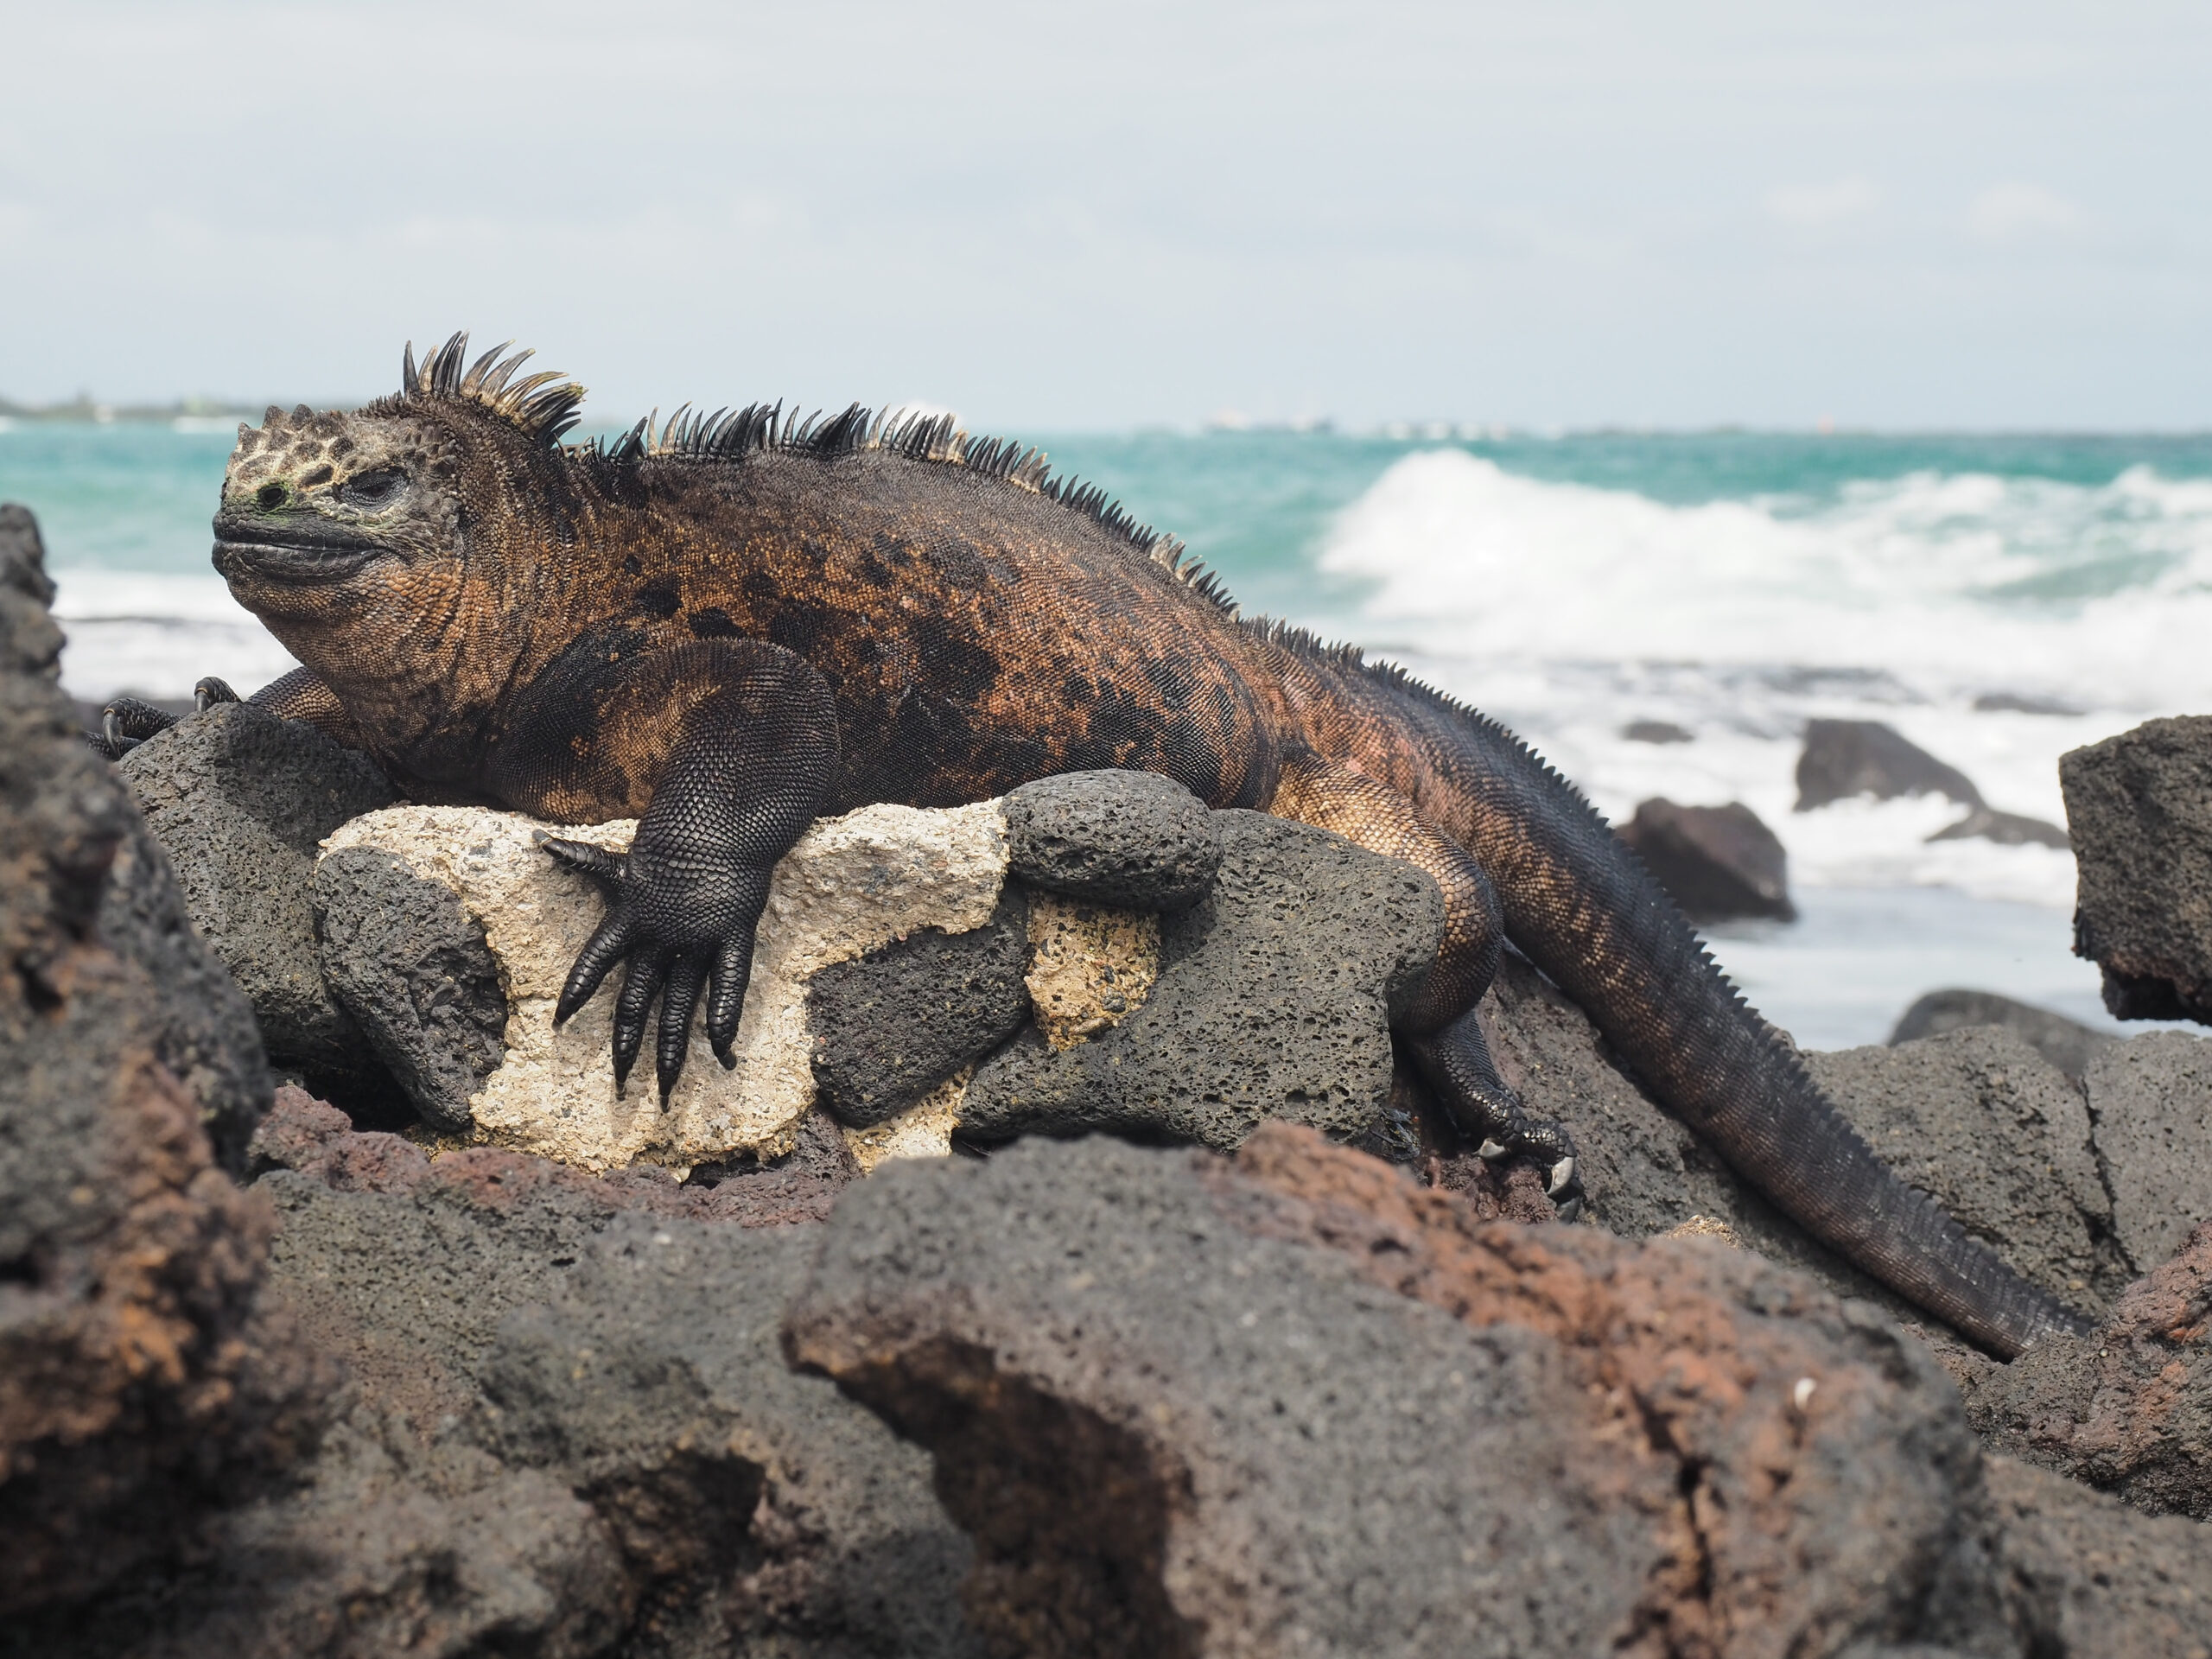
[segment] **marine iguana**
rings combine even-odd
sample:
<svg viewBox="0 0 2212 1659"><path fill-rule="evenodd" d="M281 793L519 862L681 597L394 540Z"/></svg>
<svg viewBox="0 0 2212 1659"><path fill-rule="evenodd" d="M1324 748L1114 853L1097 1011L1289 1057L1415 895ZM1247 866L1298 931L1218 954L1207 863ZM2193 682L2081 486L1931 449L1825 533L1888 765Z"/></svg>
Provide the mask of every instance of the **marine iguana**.
<svg viewBox="0 0 2212 1659"><path fill-rule="evenodd" d="M1889 1286L2002 1356L2080 1319L2010 1269L1887 1167L1815 1088L1791 1048L1732 989L1677 909L1577 791L1502 726L1388 665L1272 621L1247 620L1173 539L1138 526L1097 489L1051 476L1039 452L960 433L949 417L785 417L779 405L642 422L618 442L565 445L583 390L499 349L469 361L459 334L417 366L409 348L400 391L352 413L270 410L261 429L243 427L224 482L213 560L235 594L305 665L252 699L367 751L412 798L498 804L567 823L642 819L626 855L552 839L547 849L599 880L608 906L557 1002L565 1020L625 962L613 1039L617 1080L629 1073L658 999L656 1070L665 1102L699 1001L716 1056L730 1058L771 868L816 817L880 802L954 806L1058 772L1117 767L1161 772L1213 806L1255 808L1325 828L1426 870L1444 893L1446 932L1433 969L1398 1027L1456 1122L1486 1154L1540 1156L1563 1208L1580 1206L1572 1145L1561 1128L1531 1118L1493 1068L1473 1012L1508 938L1577 1001L1662 1103L1810 1231ZM118 704L108 735L124 744L168 718Z"/></svg>

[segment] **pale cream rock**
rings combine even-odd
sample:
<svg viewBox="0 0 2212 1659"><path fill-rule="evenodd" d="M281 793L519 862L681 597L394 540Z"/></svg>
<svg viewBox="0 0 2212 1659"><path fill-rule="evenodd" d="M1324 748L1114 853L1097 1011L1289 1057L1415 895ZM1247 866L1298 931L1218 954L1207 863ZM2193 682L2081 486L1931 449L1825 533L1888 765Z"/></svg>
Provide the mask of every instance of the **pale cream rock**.
<svg viewBox="0 0 2212 1659"><path fill-rule="evenodd" d="M863 1174L872 1173L880 1164L897 1159L950 1156L952 1133L957 1123L960 1107L975 1068L968 1066L903 1112L868 1128L843 1128L843 1136Z"/></svg>
<svg viewBox="0 0 2212 1659"><path fill-rule="evenodd" d="M469 1102L480 1138L597 1171L647 1160L682 1167L751 1151L767 1158L789 1151L813 1096L804 990L811 974L931 925L957 933L988 923L1004 883L1007 856L1002 808L991 802L938 811L879 804L816 823L778 866L757 936L751 982L735 1044L736 1069L724 1072L696 1020L690 1052L666 1113L658 1105L650 1031L625 1095L615 1095L611 1061L612 1010L621 969L561 1031L553 1030L551 1012L571 964L604 913L597 889L543 851L537 842L550 834L618 849L629 844L635 821L563 827L487 809L408 805L354 818L322 842L324 853L365 846L397 856L418 875L448 887L484 928L507 992L506 1058ZM950 1107L938 1103L944 1090L871 1134L883 1139L875 1158L948 1150ZM932 1105L947 1122L944 1136L929 1128Z"/></svg>
<svg viewBox="0 0 2212 1659"><path fill-rule="evenodd" d="M1039 892L1031 894L1028 928L1031 958L1026 978L1039 1027L1053 1049L1068 1050L1120 1022L1144 1003L1160 972L1160 918L1154 913L1126 910Z"/></svg>
<svg viewBox="0 0 2212 1659"><path fill-rule="evenodd" d="M1745 1250L1749 1249L1734 1228L1725 1220L1696 1214L1660 1236L1671 1238L1700 1237L1712 1239L1734 1249Z"/></svg>

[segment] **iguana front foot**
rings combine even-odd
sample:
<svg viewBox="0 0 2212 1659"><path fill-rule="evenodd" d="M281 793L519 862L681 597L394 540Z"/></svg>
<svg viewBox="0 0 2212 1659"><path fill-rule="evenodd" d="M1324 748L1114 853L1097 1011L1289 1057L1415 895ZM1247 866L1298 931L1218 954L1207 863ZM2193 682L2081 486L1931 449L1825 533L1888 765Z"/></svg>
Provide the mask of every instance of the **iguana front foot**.
<svg viewBox="0 0 2212 1659"><path fill-rule="evenodd" d="M1535 1160L1546 1172L1547 1191L1564 1222L1578 1219L1586 1198L1573 1140L1561 1124L1529 1114L1516 1092L1500 1077L1490 1056L1473 1008L1437 1031L1412 1036L1410 1046L1460 1133L1478 1143L1478 1156L1492 1160L1521 1154Z"/></svg>
<svg viewBox="0 0 2212 1659"><path fill-rule="evenodd" d="M117 697L104 706L101 731L86 734L90 746L110 760L118 760L144 741L176 724L177 715L138 698L125 696Z"/></svg>
<svg viewBox="0 0 2212 1659"><path fill-rule="evenodd" d="M554 1011L557 1028L587 1003L619 961L627 963L614 1013L612 1064L619 1095L633 1067L656 997L661 1002L654 1063L663 1111L684 1065L693 1014L705 992L707 1032L714 1053L725 1070L735 1067L734 1040L747 987L758 919L766 904L771 870L734 865L714 866L656 857L650 848L617 854L582 842L548 837L542 844L558 861L594 879L607 898L607 913L575 960Z"/></svg>
<svg viewBox="0 0 2212 1659"><path fill-rule="evenodd" d="M178 716L156 705L126 696L111 700L103 709L101 731L85 734L89 745L109 760L117 760L148 739L177 724ZM228 683L215 676L203 677L193 688L196 709L202 712L217 702L237 702L242 701Z"/></svg>

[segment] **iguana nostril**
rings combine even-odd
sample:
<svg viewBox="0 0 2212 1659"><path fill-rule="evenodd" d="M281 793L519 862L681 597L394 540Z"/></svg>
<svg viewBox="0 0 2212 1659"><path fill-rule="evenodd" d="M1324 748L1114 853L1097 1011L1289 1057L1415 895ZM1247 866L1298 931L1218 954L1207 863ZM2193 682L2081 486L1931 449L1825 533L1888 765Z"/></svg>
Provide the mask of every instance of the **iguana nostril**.
<svg viewBox="0 0 2212 1659"><path fill-rule="evenodd" d="M257 505L264 511L273 510L283 505L287 493L284 486L280 483L272 482L264 486L257 492L256 499Z"/></svg>

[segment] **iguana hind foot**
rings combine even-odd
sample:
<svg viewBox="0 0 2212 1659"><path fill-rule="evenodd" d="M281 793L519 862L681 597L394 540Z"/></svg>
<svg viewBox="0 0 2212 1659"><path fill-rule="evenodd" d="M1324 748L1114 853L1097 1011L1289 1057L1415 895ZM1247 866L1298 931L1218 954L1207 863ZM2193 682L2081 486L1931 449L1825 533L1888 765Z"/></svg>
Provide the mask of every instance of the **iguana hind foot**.
<svg viewBox="0 0 2212 1659"><path fill-rule="evenodd" d="M1421 1068L1458 1128L1486 1160L1527 1155L1545 1169L1547 1190L1563 1220L1575 1220L1582 1210L1586 1198L1573 1139L1560 1123L1529 1115L1517 1094L1497 1074L1474 1010L1471 1008L1440 1030L1407 1038Z"/></svg>

